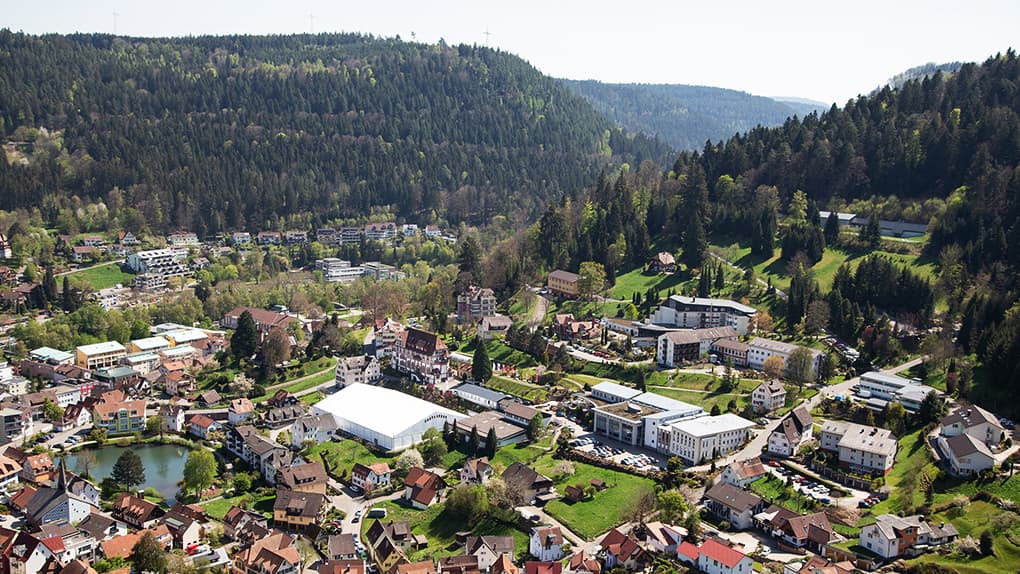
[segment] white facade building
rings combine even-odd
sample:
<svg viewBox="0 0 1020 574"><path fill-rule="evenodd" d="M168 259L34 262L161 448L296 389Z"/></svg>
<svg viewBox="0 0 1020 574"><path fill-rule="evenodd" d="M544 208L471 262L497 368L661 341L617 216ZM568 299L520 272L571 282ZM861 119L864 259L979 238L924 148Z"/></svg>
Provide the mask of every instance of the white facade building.
<svg viewBox="0 0 1020 574"><path fill-rule="evenodd" d="M316 261L316 268L323 272L323 279L328 282L353 282L364 274L364 269L360 266L352 266L350 261L344 260L337 258L324 258Z"/></svg>
<svg viewBox="0 0 1020 574"><path fill-rule="evenodd" d="M693 297L673 295L653 313L650 322L655 324L698 329L705 328L731 326L742 336L754 331L756 324L756 309L731 300Z"/></svg>
<svg viewBox="0 0 1020 574"><path fill-rule="evenodd" d="M748 366L753 369L761 370L766 360L774 356L782 357L785 365L791 354L797 349L802 347L798 345L756 337L748 343ZM807 349L812 355L811 375L814 376L822 359L823 355L821 351L813 349Z"/></svg>
<svg viewBox="0 0 1020 574"><path fill-rule="evenodd" d="M335 372L336 387L341 388L354 384L368 384L383 379L378 359L373 356L360 356L339 358Z"/></svg>
<svg viewBox="0 0 1020 574"><path fill-rule="evenodd" d="M657 449L672 456L678 456L688 464L696 465L736 450L749 438L750 429L756 426L753 422L731 413L726 413L716 416L703 416L666 425L658 429L658 440Z"/></svg>
<svg viewBox="0 0 1020 574"><path fill-rule="evenodd" d="M819 441L822 449L838 454L839 467L855 472L865 472L875 475L888 473L894 463L897 450L897 441L889 430L840 421L825 421L819 433Z"/></svg>

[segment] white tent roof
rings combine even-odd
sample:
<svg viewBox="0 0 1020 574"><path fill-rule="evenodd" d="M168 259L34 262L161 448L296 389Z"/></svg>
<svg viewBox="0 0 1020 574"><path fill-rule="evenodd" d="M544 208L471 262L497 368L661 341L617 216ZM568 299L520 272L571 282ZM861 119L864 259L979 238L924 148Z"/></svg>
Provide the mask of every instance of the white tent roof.
<svg viewBox="0 0 1020 574"><path fill-rule="evenodd" d="M454 420L464 419L465 415L398 391L365 384L353 384L327 397L314 405L315 411L333 414L337 418L391 437L397 436L410 427L431 416L438 415Z"/></svg>

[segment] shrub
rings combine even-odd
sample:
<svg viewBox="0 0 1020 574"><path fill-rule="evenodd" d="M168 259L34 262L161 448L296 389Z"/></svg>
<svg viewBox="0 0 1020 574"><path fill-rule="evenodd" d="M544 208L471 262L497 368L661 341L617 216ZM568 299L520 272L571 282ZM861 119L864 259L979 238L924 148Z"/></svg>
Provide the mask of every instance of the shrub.
<svg viewBox="0 0 1020 574"><path fill-rule="evenodd" d="M981 551L977 540L970 536L960 538L956 543L956 550L961 553L971 557L975 557L980 556Z"/></svg>

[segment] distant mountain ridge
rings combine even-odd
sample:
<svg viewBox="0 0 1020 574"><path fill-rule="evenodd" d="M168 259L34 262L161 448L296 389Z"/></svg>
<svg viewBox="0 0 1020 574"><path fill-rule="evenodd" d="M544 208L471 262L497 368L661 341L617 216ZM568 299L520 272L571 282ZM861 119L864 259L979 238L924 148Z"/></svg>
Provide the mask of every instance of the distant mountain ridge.
<svg viewBox="0 0 1020 574"><path fill-rule="evenodd" d="M828 109L828 105L790 97L783 101L723 88L674 84L612 84L589 80L580 81L563 79L562 83L574 92L589 101L595 109L628 130L657 136L676 148L681 150L700 149L708 140L721 141L759 126L781 125L788 118L795 115L802 117L812 112Z"/></svg>

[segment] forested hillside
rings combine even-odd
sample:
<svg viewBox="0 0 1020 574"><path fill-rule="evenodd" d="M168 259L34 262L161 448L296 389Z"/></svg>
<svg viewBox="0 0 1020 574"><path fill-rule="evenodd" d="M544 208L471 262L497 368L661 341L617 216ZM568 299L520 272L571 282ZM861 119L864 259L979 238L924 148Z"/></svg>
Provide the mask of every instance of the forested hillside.
<svg viewBox="0 0 1020 574"><path fill-rule="evenodd" d="M1020 62L1012 50L979 64L966 64L950 77L939 74L866 96L817 116L789 120L777 128L760 128L696 152L683 152L665 178L658 178L647 168L618 175L546 212L533 231L535 261L546 268L575 267L587 259L604 264L609 278L638 266L657 247L679 248L681 261L691 270L705 266L707 246L712 237L730 237L750 246L749 262L772 260L779 245L780 263L789 282L789 301L780 305L786 328L792 332L815 303L825 303L831 312L830 328L849 340L859 340L867 356L880 359L891 330L882 314L921 326L931 326L937 298L945 302L939 336L950 342L956 325L962 325L958 340L966 353L975 353L997 390L1020 391L1020 128ZM835 220L820 222L817 210L844 210L850 205L864 216L931 222L930 237L906 249L924 249L923 257L936 265L937 281L887 256L867 257L882 245L877 223L851 235L840 233ZM858 261L830 268L826 293L810 273L831 244ZM497 251L497 257L509 257L509 249Z"/></svg>
<svg viewBox="0 0 1020 574"><path fill-rule="evenodd" d="M306 226L344 217L361 217L381 208L406 219L477 223L518 210L533 211L546 200L592 183L599 170L618 160L665 159L666 147L645 137L627 138L581 99L516 56L480 47L412 44L394 40L340 34L139 39L104 35L32 36L0 30L0 131L6 138L7 162L0 162L0 210L41 206L50 221L77 196L84 200L104 199L126 229L148 226L155 231L188 226L203 235L230 229L278 228L289 219Z"/></svg>
<svg viewBox="0 0 1020 574"><path fill-rule="evenodd" d="M565 85L588 100L598 110L628 130L657 136L678 149L699 149L708 141L721 141L760 125L773 126L782 124L789 116L805 114L805 106L788 104L768 98L722 88L682 85L628 84L610 84L593 81L561 80Z"/></svg>

